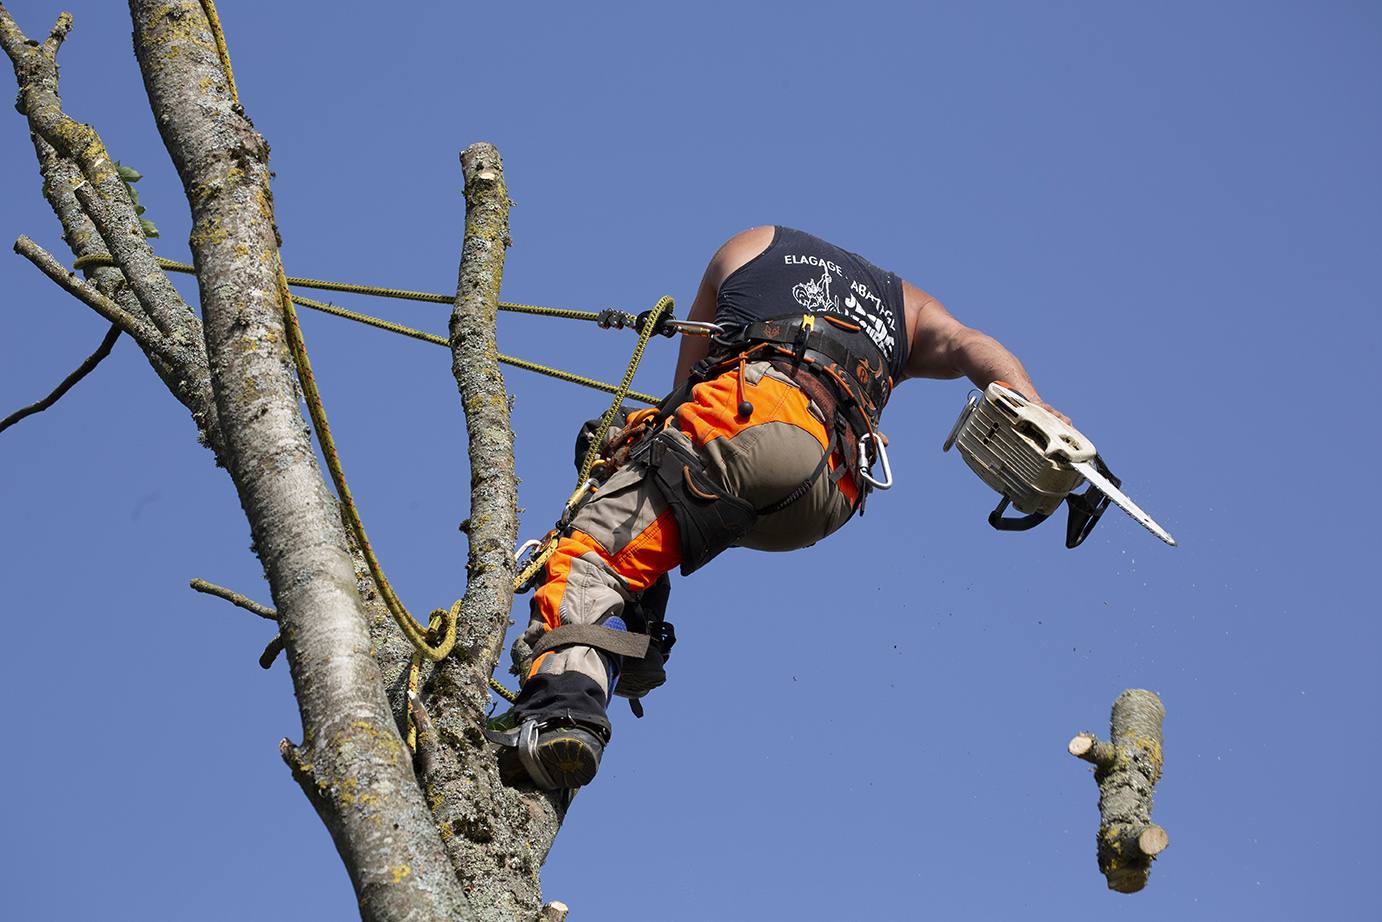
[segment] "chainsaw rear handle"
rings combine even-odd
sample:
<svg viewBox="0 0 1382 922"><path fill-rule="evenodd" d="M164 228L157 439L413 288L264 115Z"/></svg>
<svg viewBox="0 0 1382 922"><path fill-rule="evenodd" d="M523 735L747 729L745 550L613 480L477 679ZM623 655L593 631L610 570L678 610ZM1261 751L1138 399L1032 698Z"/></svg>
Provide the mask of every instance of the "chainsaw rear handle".
<svg viewBox="0 0 1382 922"><path fill-rule="evenodd" d="M1042 513L1032 513L1019 518L1012 518L1004 517L1003 513L1012 501L1005 494L998 505L988 516L988 522L994 529L1002 531L1023 531L1028 530L1044 522L1050 515Z"/></svg>

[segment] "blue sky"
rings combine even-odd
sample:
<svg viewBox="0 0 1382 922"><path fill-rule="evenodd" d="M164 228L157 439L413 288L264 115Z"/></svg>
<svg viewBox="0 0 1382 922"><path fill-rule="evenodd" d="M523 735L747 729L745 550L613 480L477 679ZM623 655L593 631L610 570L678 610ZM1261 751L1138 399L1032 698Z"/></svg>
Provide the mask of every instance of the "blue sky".
<svg viewBox="0 0 1382 922"><path fill-rule="evenodd" d="M452 293L464 220L457 152L479 139L499 146L514 201L504 300L588 310L645 310L670 293L684 315L710 253L739 229L776 222L807 229L898 273L1019 354L1045 398L1072 416L1137 500L1182 543L1169 549L1115 511L1073 552L1057 523L1012 536L984 522L997 497L940 445L966 397L965 382L908 382L883 417L898 485L830 541L790 556L731 551L673 591L678 646L641 722L615 703L615 736L596 784L581 792L544 870L545 892L585 919L1037 918L1062 916L1072 903L1134 919L1278 920L1369 916L1372 830L1381 818L1356 769L1376 763L1378 611L1367 561L1377 556L1370 391L1378 365L1382 237L1382 12L1373 4L1196 3L768 4L240 4L221 9L242 101L273 148L276 205L288 274ZM230 481L195 442L191 422L128 341L56 407L0 435L0 549L6 562L3 786L11 794L0 839L0 886L16 919L353 918L355 901L329 838L277 756L277 740L301 735L285 667L257 667L270 625L186 587L197 576L269 602ZM463 423L446 350L312 314L303 325L349 480L391 580L414 611L448 603L462 593L467 482ZM120 4L23 0L6 7L39 39L65 7L77 20L60 57L67 112L98 127L113 155L146 175L138 188L165 257L188 259L186 203L148 111ZM1064 745L1081 729L1106 733L1109 704L1127 687L1151 688L1166 703L1165 770L1153 815L1171 839L1143 893L1111 894L1096 867L1097 787ZM100 342L106 326L16 256L1 260L0 415L40 398ZM571 437L604 396L512 370L524 536L543 533L572 486ZM502 317L500 351L617 382L634 337L568 321ZM27 235L65 258L19 115L0 118L0 238ZM444 334L446 308L341 297L334 302ZM675 348L654 346L634 386L664 392Z"/></svg>

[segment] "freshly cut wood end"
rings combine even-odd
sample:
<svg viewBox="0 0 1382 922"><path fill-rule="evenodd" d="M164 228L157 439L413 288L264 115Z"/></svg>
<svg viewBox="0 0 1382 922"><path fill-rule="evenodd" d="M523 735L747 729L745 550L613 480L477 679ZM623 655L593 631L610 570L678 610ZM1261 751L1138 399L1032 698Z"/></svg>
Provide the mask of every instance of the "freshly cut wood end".
<svg viewBox="0 0 1382 922"><path fill-rule="evenodd" d="M1161 826L1153 825L1146 828L1140 835L1138 839L1138 847L1146 856L1155 856L1168 846L1168 837L1166 831Z"/></svg>
<svg viewBox="0 0 1382 922"><path fill-rule="evenodd" d="M1094 746L1096 741L1095 738L1085 733L1081 733L1072 739L1068 746L1069 753L1074 756L1081 757L1089 753Z"/></svg>
<svg viewBox="0 0 1382 922"><path fill-rule="evenodd" d="M1125 893L1134 893L1143 889L1147 884L1148 876L1145 870L1125 870L1113 872L1107 875L1108 888L1116 892Z"/></svg>

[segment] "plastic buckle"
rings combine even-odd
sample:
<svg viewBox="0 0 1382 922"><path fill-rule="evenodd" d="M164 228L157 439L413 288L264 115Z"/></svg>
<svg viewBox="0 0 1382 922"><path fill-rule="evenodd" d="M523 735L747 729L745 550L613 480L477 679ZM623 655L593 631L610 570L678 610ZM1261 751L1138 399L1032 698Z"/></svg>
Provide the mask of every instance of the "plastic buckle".
<svg viewBox="0 0 1382 922"><path fill-rule="evenodd" d="M652 621L648 626L648 632L653 641L657 643L665 662L669 656L670 652L676 641L676 636L673 624L664 620Z"/></svg>

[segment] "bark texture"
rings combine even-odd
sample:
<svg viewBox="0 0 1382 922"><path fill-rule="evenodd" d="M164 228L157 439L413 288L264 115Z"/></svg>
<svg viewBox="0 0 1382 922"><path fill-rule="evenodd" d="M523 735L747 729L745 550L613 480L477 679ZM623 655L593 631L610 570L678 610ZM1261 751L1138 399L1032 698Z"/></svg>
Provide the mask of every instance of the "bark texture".
<svg viewBox="0 0 1382 922"><path fill-rule="evenodd" d="M232 95L201 4L131 1L135 48L157 125L184 185L192 215L191 247L197 270L213 389L224 435L224 461L234 481L271 588L303 722L302 746L283 741L283 756L331 833L349 871L365 919L473 919L436 832L384 694L336 502L322 477L298 403L298 389L277 295L278 254L267 165L269 150Z"/></svg>
<svg viewBox="0 0 1382 922"><path fill-rule="evenodd" d="M119 311L98 311L134 339L175 397L189 409L204 444L219 450L219 428L200 321L156 265L130 198L100 137L92 127L74 120L63 111L58 82L57 52L74 23L70 14L62 13L44 43L28 40L5 8L0 5L0 42L13 65L18 86L16 109L27 118L43 182L43 193L63 227L64 237L75 257L114 254L123 268L99 267L87 272L88 288ZM56 268L59 264L30 241L23 237L15 249L38 264L44 256ZM40 264L48 275L70 290L81 283L74 277L68 280Z"/></svg>
<svg viewBox="0 0 1382 922"><path fill-rule="evenodd" d="M488 684L501 655L512 602L518 520L510 405L498 359L495 326L506 247L510 244L508 221L509 200L500 155L490 144L474 144L460 155L465 184L466 222L457 294L450 325L454 372L462 398L470 444L470 498L468 583L459 618L457 650L424 683L422 696L432 722L431 734L422 734L419 747L432 753L422 776L448 851L481 920L535 919L542 910L539 871L556 836L563 813L557 796L530 787L519 790L500 784L492 748L480 734L491 699Z"/></svg>
<svg viewBox="0 0 1382 922"><path fill-rule="evenodd" d="M469 436L471 515L464 528L470 539L467 586L458 620L458 638L452 653L439 664L419 662L420 690L414 701L417 748L415 766L442 841L478 919L486 921L564 918L562 904L542 905L539 869L555 840L564 812L558 797L533 787L513 788L501 784L492 748L481 733L491 699L488 684L501 654L513 598L514 548L517 535L517 488L507 394L498 361L495 326L505 252L510 240L507 219L509 202L499 153L489 144L475 144L462 154L467 214L456 301L451 322L454 373L458 383ZM363 561L357 555L356 572L387 691L401 729L406 732L409 669L413 651L395 628Z"/></svg>
<svg viewBox="0 0 1382 922"><path fill-rule="evenodd" d="M1111 741L1101 743L1093 733L1079 733L1067 747L1072 754L1095 765L1095 779L1099 787L1101 820L1098 836L1098 862L1110 889L1130 894L1146 886L1154 858L1169 844L1164 829L1151 823L1154 788L1162 773L1162 724L1165 712L1160 699L1150 691L1129 688L1116 699L1111 714Z"/></svg>

